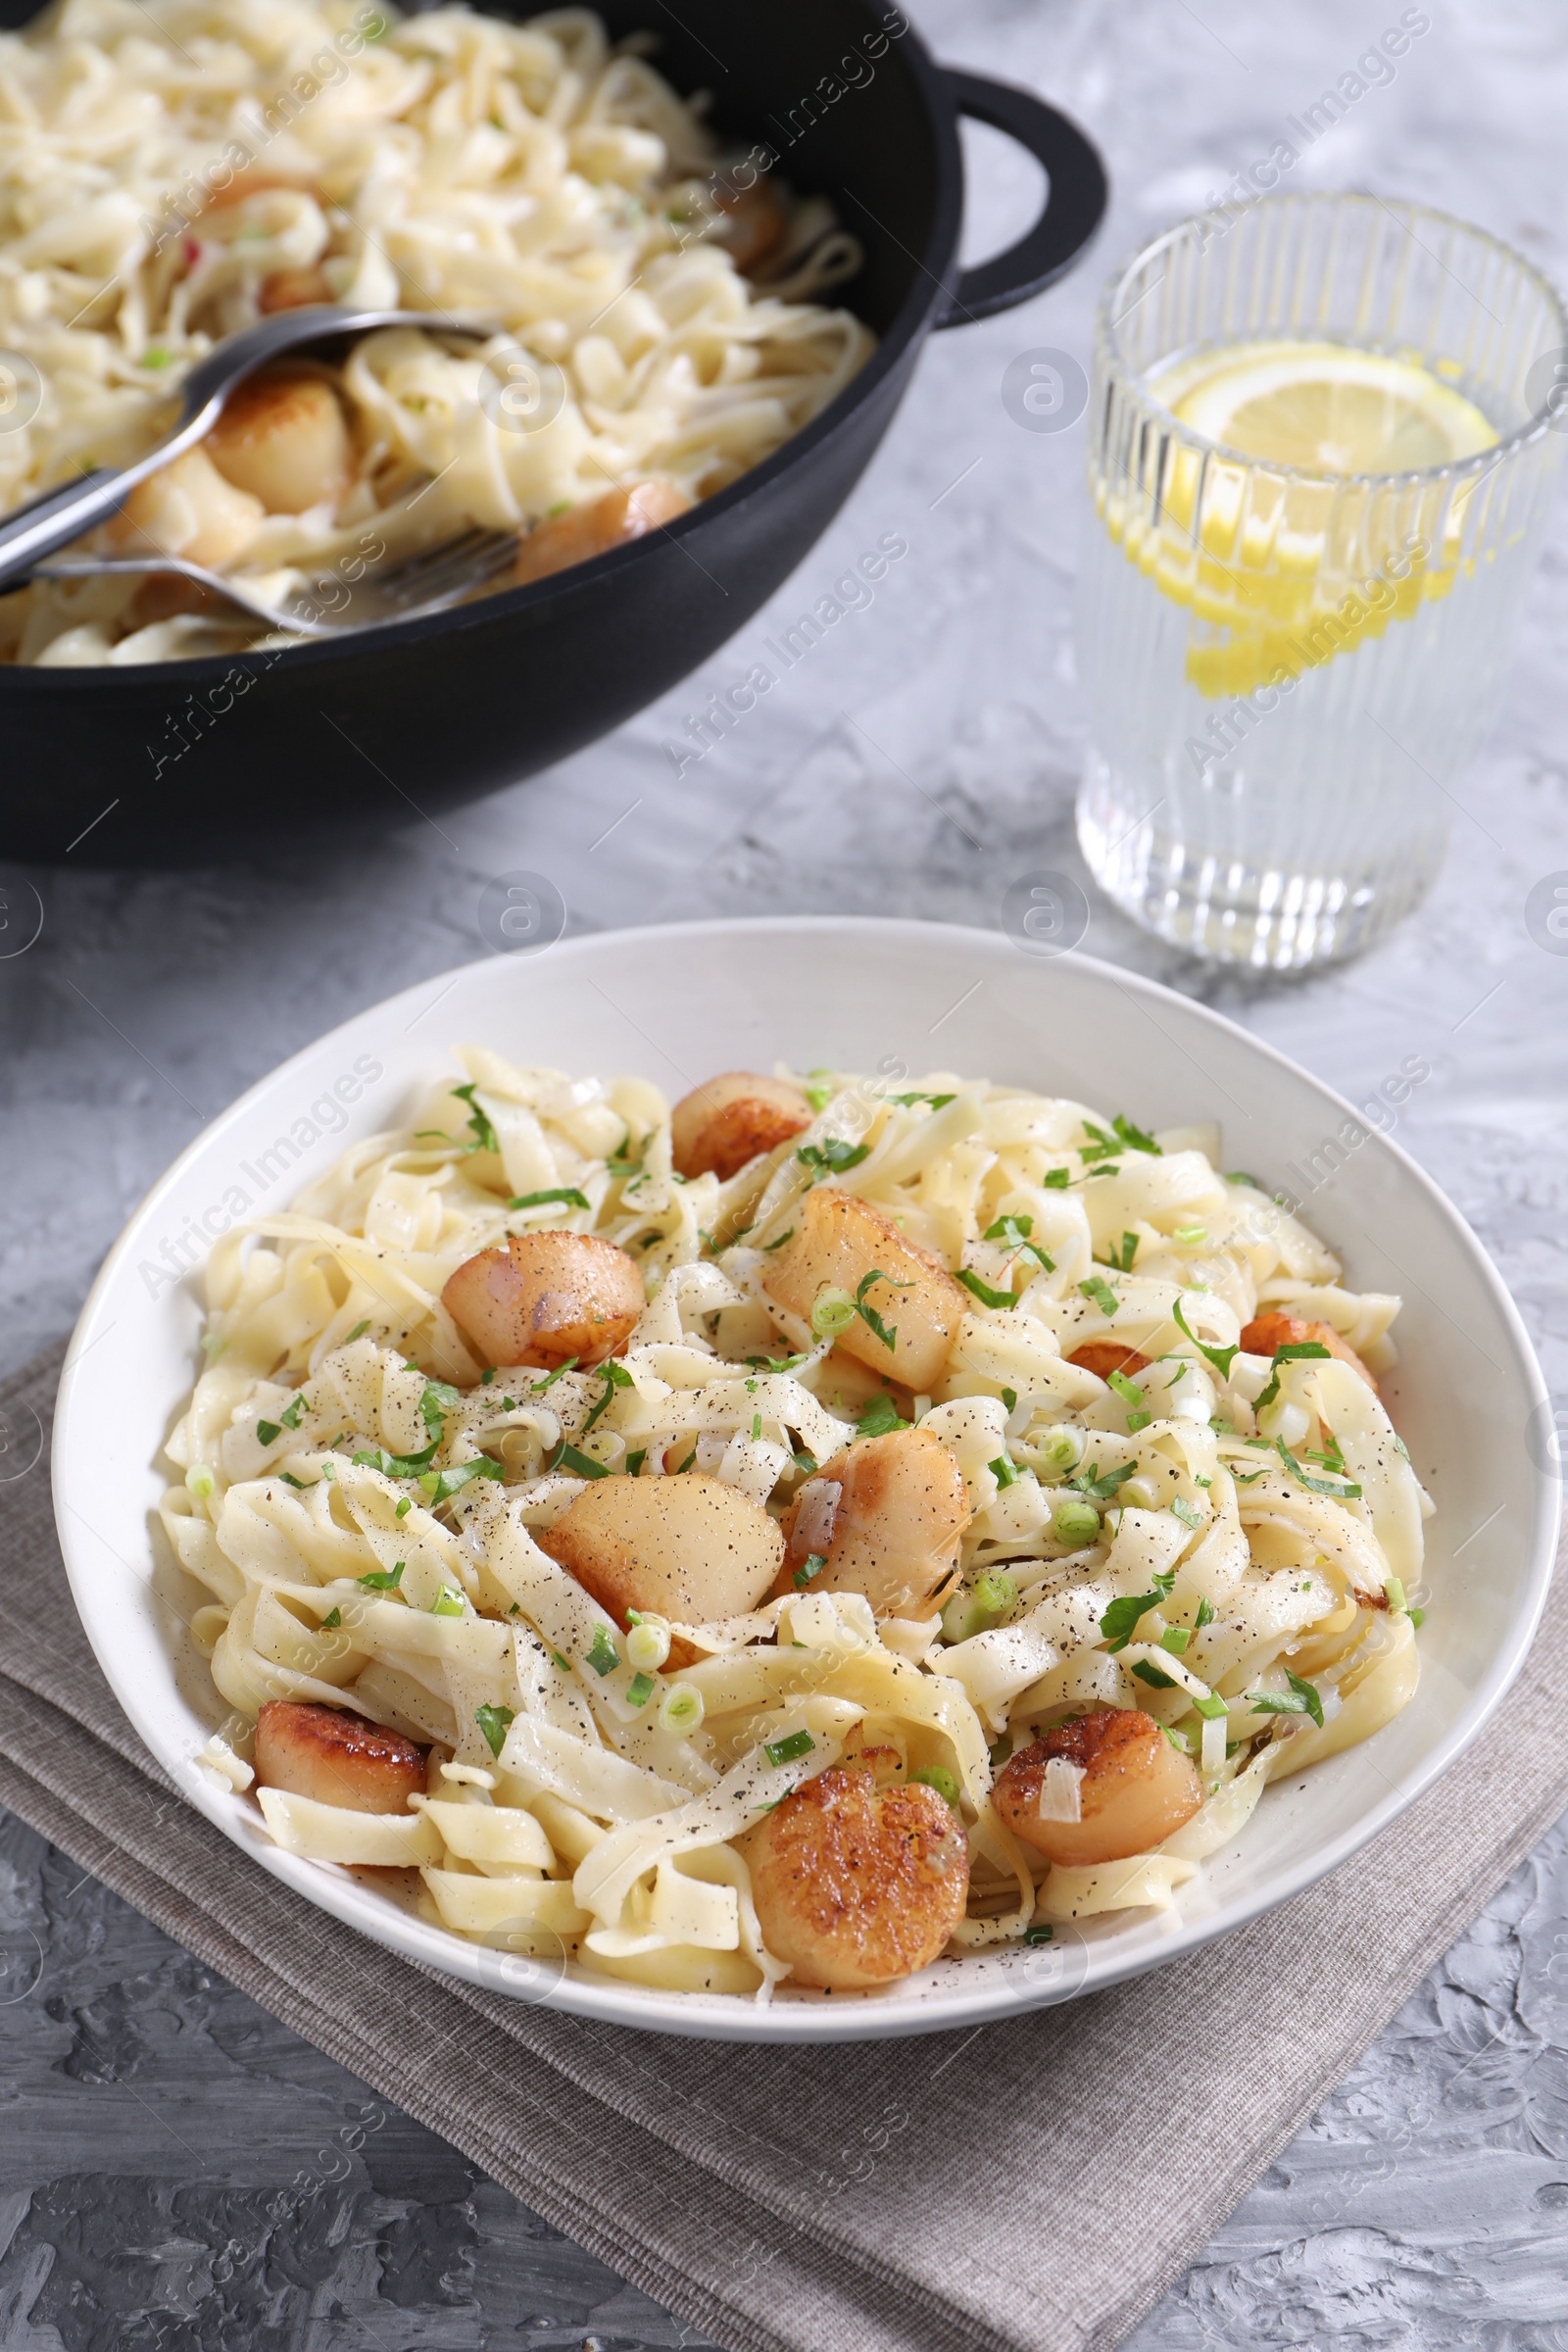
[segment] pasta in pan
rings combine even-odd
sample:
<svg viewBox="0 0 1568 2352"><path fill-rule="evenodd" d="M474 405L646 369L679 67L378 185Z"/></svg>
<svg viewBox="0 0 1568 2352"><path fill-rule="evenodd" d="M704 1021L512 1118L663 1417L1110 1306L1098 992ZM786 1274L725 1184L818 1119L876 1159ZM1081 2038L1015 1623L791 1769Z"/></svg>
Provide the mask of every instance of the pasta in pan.
<svg viewBox="0 0 1568 2352"><path fill-rule="evenodd" d="M678 97L632 41L613 48L591 10L564 7L519 25L452 5L404 18L385 0L63 0L32 27L0 35L0 511L96 465L126 465L171 426L178 381L220 340L275 312L324 303L428 312L431 324L368 334L341 366L296 359L240 388L206 441L137 489L92 544L115 557L158 551L245 578L265 604L481 526L521 533L516 578L525 582L662 522L733 481L821 412L869 356L873 337L854 317L815 299L856 272L862 257L822 198L800 199L751 165L730 170L701 105ZM268 641L264 624L169 577L43 580L0 600L0 659L53 666L158 662ZM453 330L472 318L494 326L476 338Z"/></svg>
<svg viewBox="0 0 1568 2352"><path fill-rule="evenodd" d="M1413 1693L1426 1498L1377 1393L1398 1300L1346 1289L1332 1252L1248 1178L1220 1175L1212 1130L1148 1132L1073 1102L960 1078L728 1073L670 1107L646 1081L575 1079L468 1048L406 1128L359 1143L294 1204L221 1240L208 1261L208 1361L167 1448L180 1474L161 1511L175 1556L206 1595L191 1624L229 1714L202 1760L256 1799L276 1841L320 1863L399 1870L424 1913L456 1934L651 1984L767 1997L775 1985L862 1990L1097 1915L1162 1906L1248 1819L1267 1783L1376 1734Z"/></svg>

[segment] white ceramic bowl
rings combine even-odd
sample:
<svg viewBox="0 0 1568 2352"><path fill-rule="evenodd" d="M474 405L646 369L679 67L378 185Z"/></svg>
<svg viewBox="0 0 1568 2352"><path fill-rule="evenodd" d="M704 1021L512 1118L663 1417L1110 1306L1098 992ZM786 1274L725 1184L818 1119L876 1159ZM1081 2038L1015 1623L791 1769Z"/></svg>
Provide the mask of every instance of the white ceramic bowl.
<svg viewBox="0 0 1568 2352"><path fill-rule="evenodd" d="M1376 1739L1270 1790L1240 1838L1209 1862L1169 1913L1098 1921L1038 1950L950 1960L883 1995L838 1998L783 1993L767 2008L732 1997L656 1992L568 1967L552 1974L428 1926L342 1872L284 1854L270 1842L250 1802L220 1791L192 1760L223 1710L182 1626L198 1595L154 1545L155 1457L199 1363L196 1286L175 1272L238 1217L283 1203L356 1137L397 1124L456 1042L486 1042L513 1057L577 1072L639 1072L675 1095L714 1071L753 1065L946 1068L1075 1097L1155 1127L1211 1118L1223 1123L1226 1158L1275 1187L1361 1130L1346 1102L1230 1022L1159 986L1075 955L1035 957L999 935L922 923L806 919L700 924L587 937L534 956L497 956L418 985L348 1022L258 1084L198 1138L149 1195L107 1261L80 1318L61 1394L53 1458L57 1507L71 1586L104 1673L142 1740L196 1806L267 1870L378 1942L466 1980L608 2021L712 2037L813 2041L958 2028L1108 1984L1197 1947L1287 1898L1374 1838L1473 1740L1522 1662L1543 1603L1554 1555L1559 1489L1525 1441L1546 1392L1527 1336L1497 1276L1459 1214L1400 1149L1366 1135L1304 1204L1307 1219L1345 1257L1352 1286L1402 1292L1401 1365L1385 1386L1394 1416L1440 1509L1430 1528L1421 1684L1411 1706Z"/></svg>

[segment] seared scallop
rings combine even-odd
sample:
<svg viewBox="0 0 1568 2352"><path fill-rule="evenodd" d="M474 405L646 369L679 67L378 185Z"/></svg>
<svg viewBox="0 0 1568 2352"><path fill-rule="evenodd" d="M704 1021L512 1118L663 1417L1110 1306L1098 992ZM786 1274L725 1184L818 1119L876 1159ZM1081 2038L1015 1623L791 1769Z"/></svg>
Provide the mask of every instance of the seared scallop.
<svg viewBox="0 0 1568 2352"><path fill-rule="evenodd" d="M512 584L526 585L644 536L688 511L694 501L673 483L651 478L626 488L612 490L562 514L540 521L520 539Z"/></svg>
<svg viewBox="0 0 1568 2352"><path fill-rule="evenodd" d="M754 1895L765 1946L803 1985L851 1990L892 1983L929 1965L944 1949L966 1909L969 1867L968 1841L956 1814L934 1788L920 1782L879 1788L871 1771L838 1766L809 1779L781 1801L745 1842Z"/></svg>
<svg viewBox="0 0 1568 2352"><path fill-rule="evenodd" d="M870 1308L883 1332L861 1310L837 1332L837 1347L859 1362L914 1391L929 1391L942 1372L970 1299L933 1252L906 1238L893 1218L858 1196L825 1183L804 1196L793 1237L770 1258L761 1286L778 1304L807 1324L827 1294L840 1302L857 1300L865 1283L862 1305Z"/></svg>
<svg viewBox="0 0 1568 2352"><path fill-rule="evenodd" d="M219 570L236 560L256 536L267 512L259 499L224 479L203 447L187 451L132 489L105 531L115 554L157 552L180 557L207 569Z"/></svg>
<svg viewBox="0 0 1568 2352"><path fill-rule="evenodd" d="M1008 1759L992 1790L995 1808L1016 1837L1054 1864L1089 1866L1152 1851L1192 1818L1203 1801L1203 1786L1192 1761L1172 1744L1160 1724L1139 1709L1102 1708L1064 1722ZM1072 1808L1060 1799L1076 1784L1077 1820L1057 1817ZM1051 1774L1053 1760L1071 1770Z"/></svg>
<svg viewBox="0 0 1568 2352"><path fill-rule="evenodd" d="M548 1231L513 1238L506 1246L483 1250L458 1267L443 1288L442 1301L486 1365L555 1366L572 1360L589 1367L613 1354L629 1337L645 1306L643 1276L627 1252L601 1238L560 1231Z"/></svg>
<svg viewBox="0 0 1568 2352"><path fill-rule="evenodd" d="M700 1085L675 1105L670 1119L674 1169L686 1179L712 1172L724 1183L758 1155L774 1150L809 1125L812 1113L800 1089L789 1082L746 1072L730 1072Z"/></svg>
<svg viewBox="0 0 1568 2352"><path fill-rule="evenodd" d="M202 445L224 480L258 499L270 514L298 514L339 494L349 479L352 458L350 438L341 404L332 385L320 375L297 370L262 373L237 385Z"/></svg>
<svg viewBox="0 0 1568 2352"><path fill-rule="evenodd" d="M1113 1371L1127 1378L1146 1368L1152 1359L1121 1343L1103 1340L1084 1344L1072 1351L1067 1360L1074 1365L1092 1372L1102 1380L1108 1380Z"/></svg>
<svg viewBox="0 0 1568 2352"><path fill-rule="evenodd" d="M722 1481L693 1471L681 1475L656 1478L617 1475L592 1482L554 1525L537 1531L536 1540L624 1628L632 1608L693 1625L748 1612L761 1601L777 1576L785 1545L778 1526L760 1505ZM681 1666L697 1653L679 1642L670 1663Z"/></svg>
<svg viewBox="0 0 1568 2352"><path fill-rule="evenodd" d="M406 1737L349 1712L312 1703L273 1700L262 1704L254 1736L257 1786L277 1788L326 1804L363 1812L403 1813L411 1795L423 1791L426 1784L426 1752Z"/></svg>
<svg viewBox="0 0 1568 2352"><path fill-rule="evenodd" d="M857 1443L833 1457L799 1490L784 1525L787 1556L779 1590L851 1591L863 1593L878 1616L919 1617L934 1614L944 1589L957 1574L959 1541L970 1516L961 1467L953 1452L925 1428L911 1427Z"/></svg>

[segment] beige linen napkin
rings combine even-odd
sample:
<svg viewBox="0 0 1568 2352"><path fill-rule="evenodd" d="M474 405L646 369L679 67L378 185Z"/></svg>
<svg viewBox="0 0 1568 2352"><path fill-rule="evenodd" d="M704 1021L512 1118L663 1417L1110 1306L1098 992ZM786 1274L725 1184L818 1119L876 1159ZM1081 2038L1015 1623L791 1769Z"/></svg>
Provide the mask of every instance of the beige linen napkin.
<svg viewBox="0 0 1568 2352"><path fill-rule="evenodd" d="M1527 1669L1486 1737L1397 1826L1323 1884L1203 1952L1111 1991L962 2034L797 2051L708 2043L625 2032L476 1991L381 1951L281 1886L181 1802L121 1716L78 1628L58 1555L44 1460L8 1486L0 1545L0 1800L270 2012L450 2140L552 2223L733 2352L1102 2352L1128 2333L1568 1799L1568 1592L1557 1591ZM48 1422L62 1352L56 1348L0 1389L13 1429Z"/></svg>

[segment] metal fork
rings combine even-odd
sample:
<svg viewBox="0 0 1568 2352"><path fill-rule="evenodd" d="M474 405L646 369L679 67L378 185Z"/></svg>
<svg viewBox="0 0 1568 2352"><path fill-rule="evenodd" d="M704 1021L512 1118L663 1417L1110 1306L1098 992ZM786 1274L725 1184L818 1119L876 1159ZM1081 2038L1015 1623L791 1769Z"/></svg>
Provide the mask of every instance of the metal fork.
<svg viewBox="0 0 1568 2352"><path fill-rule="evenodd" d="M67 579L122 574L163 574L183 577L276 627L309 637L328 637L448 609L497 576L515 559L517 533L474 527L456 538L376 570L365 565L352 581L331 570L270 605L238 578L225 577L175 557L157 554L120 558L83 558L36 564L32 577Z"/></svg>

